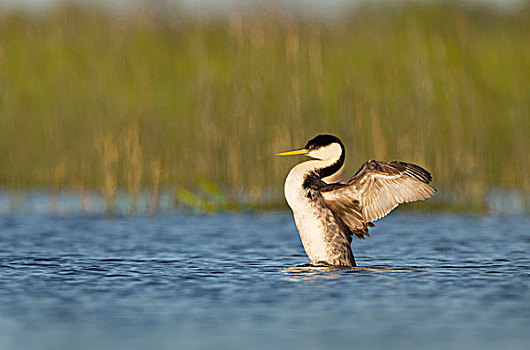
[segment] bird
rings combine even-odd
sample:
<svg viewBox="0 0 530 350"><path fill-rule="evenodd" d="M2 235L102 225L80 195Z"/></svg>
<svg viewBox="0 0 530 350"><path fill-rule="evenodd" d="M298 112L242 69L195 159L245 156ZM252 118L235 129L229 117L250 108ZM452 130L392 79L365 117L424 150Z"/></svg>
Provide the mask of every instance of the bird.
<svg viewBox="0 0 530 350"><path fill-rule="evenodd" d="M345 159L345 147L341 140L334 135L320 134L309 140L304 148L276 154L280 156L305 155L313 159L298 164L291 169L286 178L284 188L285 198L293 213L294 219L305 251L311 262L310 266L324 266L353 267L357 266L351 247L353 234L360 239L371 236L367 228L376 226L372 222L385 216L400 204L429 198L437 192L430 184L432 177L428 171L417 165L400 161L387 161L370 160L364 163L348 181L340 182L330 182L331 177L343 167Z"/></svg>

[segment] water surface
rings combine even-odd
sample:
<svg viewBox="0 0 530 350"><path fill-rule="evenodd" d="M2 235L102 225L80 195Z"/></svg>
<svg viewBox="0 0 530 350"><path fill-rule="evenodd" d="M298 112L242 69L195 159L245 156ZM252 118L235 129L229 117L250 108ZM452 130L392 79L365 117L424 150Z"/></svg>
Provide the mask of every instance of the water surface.
<svg viewBox="0 0 530 350"><path fill-rule="evenodd" d="M344 348L523 349L530 345L530 218L526 216L495 216L419 215L396 213L378 222L369 240L354 240L353 248L360 269L320 269L295 267L307 262L289 212L275 212L264 214L236 214L198 215L168 213L153 217L121 217L110 220L102 215L3 214L0 218L0 349L108 349L112 348L195 349L275 348L334 349Z"/></svg>

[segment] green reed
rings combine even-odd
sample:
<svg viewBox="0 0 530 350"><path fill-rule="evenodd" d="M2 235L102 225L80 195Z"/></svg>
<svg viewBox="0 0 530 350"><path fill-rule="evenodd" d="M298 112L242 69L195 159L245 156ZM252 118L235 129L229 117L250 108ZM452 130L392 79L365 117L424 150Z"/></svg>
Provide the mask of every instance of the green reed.
<svg viewBox="0 0 530 350"><path fill-rule="evenodd" d="M172 9L163 17L142 10L121 18L96 8L63 6L40 16L4 12L0 18L0 186L11 188L47 187L56 188L101 189L111 203L120 189L136 197L142 188L152 189L154 211L159 189L170 187L190 198L186 188L208 180L236 197L244 193L250 202L259 203L265 191L281 193L284 176L296 160L275 158L274 153L303 146L308 138L323 132L339 135L348 147L346 177L367 159L404 160L421 164L433 173L435 187L463 202L479 202L490 187L515 188L530 193L530 5L509 13L453 4L408 4L361 8L337 21L304 20L269 11L235 12L226 18L191 17ZM131 214L137 210L132 202Z"/></svg>

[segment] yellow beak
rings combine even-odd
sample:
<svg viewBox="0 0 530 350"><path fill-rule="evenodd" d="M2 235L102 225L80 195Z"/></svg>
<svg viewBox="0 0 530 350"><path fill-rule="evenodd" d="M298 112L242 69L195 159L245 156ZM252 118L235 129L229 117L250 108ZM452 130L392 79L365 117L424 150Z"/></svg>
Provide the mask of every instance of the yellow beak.
<svg viewBox="0 0 530 350"><path fill-rule="evenodd" d="M309 152L309 150L305 149L301 149L297 150L289 151L286 152L278 153L275 155L282 156L299 155L304 154L308 154Z"/></svg>

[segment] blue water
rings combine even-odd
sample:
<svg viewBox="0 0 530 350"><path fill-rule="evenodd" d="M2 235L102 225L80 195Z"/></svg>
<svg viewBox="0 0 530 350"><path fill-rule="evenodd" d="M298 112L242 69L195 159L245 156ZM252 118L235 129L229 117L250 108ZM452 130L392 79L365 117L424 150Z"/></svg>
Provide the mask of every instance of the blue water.
<svg viewBox="0 0 530 350"><path fill-rule="evenodd" d="M5 214L0 215L0 349L375 349L528 349L530 344L530 216L473 216L438 214L423 215L394 213L378 222L369 240L354 240L353 248L360 268L347 270L294 268L307 262L289 211L261 214L234 214L198 215L167 213L152 217L121 217L109 219L102 215L52 215L43 213Z"/></svg>

